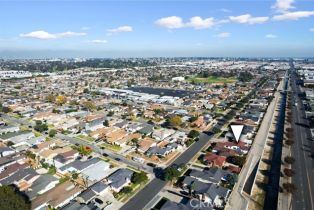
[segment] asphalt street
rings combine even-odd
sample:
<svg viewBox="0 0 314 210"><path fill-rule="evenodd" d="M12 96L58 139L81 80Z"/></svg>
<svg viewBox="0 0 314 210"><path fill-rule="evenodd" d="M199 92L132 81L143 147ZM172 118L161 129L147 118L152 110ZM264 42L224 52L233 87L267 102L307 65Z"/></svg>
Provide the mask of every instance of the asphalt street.
<svg viewBox="0 0 314 210"><path fill-rule="evenodd" d="M143 209L146 205L148 203L164 188L167 183L167 182L161 179L156 177L151 182L132 198L123 206L122 206L121 210L139 210ZM195 155L197 153L207 144L211 137L203 133L200 136L199 140L193 144L183 153L172 163L175 164L185 164L189 162Z"/></svg>
<svg viewBox="0 0 314 210"><path fill-rule="evenodd" d="M57 137L64 140L68 141L72 144L78 144L82 145L87 146L93 149L93 151L100 154L101 155L104 153L106 153L110 158L118 160L126 164L134 167L138 169L143 170L150 173L153 173L153 168L144 164L130 160L121 155L110 151L111 150L106 150L99 148L100 147L91 143L85 142L74 138L60 133L59 133L55 135Z"/></svg>
<svg viewBox="0 0 314 210"><path fill-rule="evenodd" d="M292 155L296 160L292 167L296 171L296 175L291 179L297 188L297 192L293 194L292 200L292 204L290 209L303 210L307 210L314 209L314 161L313 157L314 151L314 143L311 137L309 126L305 113L303 106L302 101L299 97L300 91L299 87L295 84L296 80L294 73L292 75L292 81L291 81L294 100L294 105L292 111L293 117L293 121L294 137L295 143L292 147Z"/></svg>

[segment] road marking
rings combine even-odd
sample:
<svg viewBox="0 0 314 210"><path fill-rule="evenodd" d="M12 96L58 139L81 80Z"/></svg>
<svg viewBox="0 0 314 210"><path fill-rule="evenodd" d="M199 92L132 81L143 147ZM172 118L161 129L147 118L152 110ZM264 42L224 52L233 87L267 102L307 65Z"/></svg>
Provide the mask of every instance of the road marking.
<svg viewBox="0 0 314 210"><path fill-rule="evenodd" d="M313 206L313 200L311 185L310 185L311 183L309 178L308 169L306 166L306 160L307 160L305 155L305 151L300 151L299 142L297 140L297 151L299 158L300 156L300 152L304 153L303 154L304 162L303 161L304 166L304 170L306 171L307 180L310 194L310 197L311 209L314 209ZM301 106L294 109L295 112L294 112L297 119L300 124L302 121L302 117L299 115L303 114L302 115L304 114L301 109ZM303 137L307 138L306 137L308 136L304 136L304 133L302 132L300 132L302 147L304 144ZM299 124L298 126L298 130L301 131L302 131L302 129ZM304 196L302 196L303 203L305 203ZM302 195L304 195L303 189L301 192ZM299 91L297 86L296 85L297 92ZM301 181L301 184L301 188L304 188L302 187L303 185ZM298 97L297 100L301 101ZM299 164L299 168L301 167ZM296 123L295 121L294 123ZM301 172L301 169L300 170Z"/></svg>
<svg viewBox="0 0 314 210"><path fill-rule="evenodd" d="M310 187L311 182L310 181L307 167L305 167L305 169L307 177L308 184L310 195L311 200L310 198L311 204L311 209L314 209L313 207L313 203L312 198L313 200L311 185ZM303 134L305 133L301 132L301 140L303 145L304 145L303 136ZM303 151L303 155L305 161L306 160L305 151Z"/></svg>

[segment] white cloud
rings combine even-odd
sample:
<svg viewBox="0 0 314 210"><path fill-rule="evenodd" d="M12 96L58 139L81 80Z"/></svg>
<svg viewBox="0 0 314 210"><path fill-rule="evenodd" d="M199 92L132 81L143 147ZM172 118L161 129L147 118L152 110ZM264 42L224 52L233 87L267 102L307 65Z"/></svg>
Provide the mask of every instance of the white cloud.
<svg viewBox="0 0 314 210"><path fill-rule="evenodd" d="M87 34L83 32L73 32L69 31L67 32L66 32L54 34L57 38L71 37L76 36L84 36Z"/></svg>
<svg viewBox="0 0 314 210"><path fill-rule="evenodd" d="M267 22L269 19L269 17L254 17L249 14L243 14L245 15L235 16L229 16L230 21L237 23L244 24L252 24L250 25L257 24L261 24Z"/></svg>
<svg viewBox="0 0 314 210"><path fill-rule="evenodd" d="M273 39L277 38L277 35L272 34L268 34L264 36L266 37L265 38Z"/></svg>
<svg viewBox="0 0 314 210"><path fill-rule="evenodd" d="M214 19L215 18L209 17L211 18L202 19L201 17L197 16L190 18L190 21L184 25L188 26L186 27L192 27L196 29L199 29L210 28L217 24L216 23Z"/></svg>
<svg viewBox="0 0 314 210"><path fill-rule="evenodd" d="M166 17L158 19L155 23L156 24L162 27L168 28L169 29L173 29L180 28L184 27L184 24L182 18L177 16L169 16L171 17Z"/></svg>
<svg viewBox="0 0 314 210"><path fill-rule="evenodd" d="M309 30L310 32L314 32L314 28L310 28Z"/></svg>
<svg viewBox="0 0 314 210"><path fill-rule="evenodd" d="M77 32L73 32L69 31L60 33L49 33L45 31L41 31L41 30L39 31L35 31L27 33L20 34L20 37L31 38L46 40L50 39L54 39L70 37L79 36L83 36L87 34L85 33Z"/></svg>
<svg viewBox="0 0 314 210"><path fill-rule="evenodd" d="M288 12L278 15L273 16L272 19L277 21L290 20L297 20L301 18L305 18L307 17L314 16L314 11L297 11L295 12Z"/></svg>
<svg viewBox="0 0 314 210"><path fill-rule="evenodd" d="M115 33L130 32L134 31L132 30L134 29L130 26L121 26L113 29L109 29L108 32Z"/></svg>
<svg viewBox="0 0 314 210"><path fill-rule="evenodd" d="M103 44L107 43L107 40L91 40L88 42L95 43Z"/></svg>
<svg viewBox="0 0 314 210"><path fill-rule="evenodd" d="M90 30L92 28L88 26L84 26L80 29L83 30Z"/></svg>
<svg viewBox="0 0 314 210"><path fill-rule="evenodd" d="M200 29L210 28L216 25L223 23L227 20L217 21L212 17L206 18L204 19L199 16L197 16L191 17L189 21L188 22L184 22L181 17L175 16L169 16L171 17L166 17L158 19L158 20L154 22L159 26L164 27L170 29L177 29L187 27L185 28L191 27L189 28Z"/></svg>
<svg viewBox="0 0 314 210"><path fill-rule="evenodd" d="M225 8L221 8L219 11L227 13L230 13L232 11L230 10Z"/></svg>
<svg viewBox="0 0 314 210"><path fill-rule="evenodd" d="M45 31L35 31L28 33L20 34L20 37L32 38L41 39L54 39L57 37L53 34L51 34Z"/></svg>
<svg viewBox="0 0 314 210"><path fill-rule="evenodd" d="M223 32L221 33L220 33L216 35L215 36L219 38L227 38L231 36L231 33L227 32Z"/></svg>
<svg viewBox="0 0 314 210"><path fill-rule="evenodd" d="M285 12L295 7L293 6L294 0L277 0L275 4L271 7L277 10L277 12Z"/></svg>

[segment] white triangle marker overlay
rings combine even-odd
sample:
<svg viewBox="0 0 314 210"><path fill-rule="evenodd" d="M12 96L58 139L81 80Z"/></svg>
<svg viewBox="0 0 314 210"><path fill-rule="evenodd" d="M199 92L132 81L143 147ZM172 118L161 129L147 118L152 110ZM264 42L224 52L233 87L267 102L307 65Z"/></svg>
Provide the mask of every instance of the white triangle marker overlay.
<svg viewBox="0 0 314 210"><path fill-rule="evenodd" d="M235 138L237 142L239 141L244 125L230 125L231 128Z"/></svg>

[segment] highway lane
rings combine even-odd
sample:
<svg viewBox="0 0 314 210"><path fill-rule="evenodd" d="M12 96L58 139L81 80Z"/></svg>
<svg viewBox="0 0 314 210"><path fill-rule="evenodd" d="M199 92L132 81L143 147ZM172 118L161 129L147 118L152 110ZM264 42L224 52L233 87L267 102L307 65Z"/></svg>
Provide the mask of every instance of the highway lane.
<svg viewBox="0 0 314 210"><path fill-rule="evenodd" d="M161 179L156 177L151 182L132 198L123 206L122 206L121 210L140 210L144 208L165 186L167 182ZM186 164L207 144L211 137L203 133L201 133L198 141L193 144L183 153L172 163L174 164Z"/></svg>
<svg viewBox="0 0 314 210"><path fill-rule="evenodd" d="M296 171L296 175L291 179L297 188L297 192L293 195L292 200L292 209L305 210L314 209L314 176L313 159L311 155L314 151L314 144L311 138L308 121L306 119L305 110L304 112L302 101L299 97L300 90L296 83L296 78L293 73L291 85L294 95L295 101L298 105L294 105L292 110L293 116L293 122L295 144L292 147L292 155L296 160L292 167Z"/></svg>

